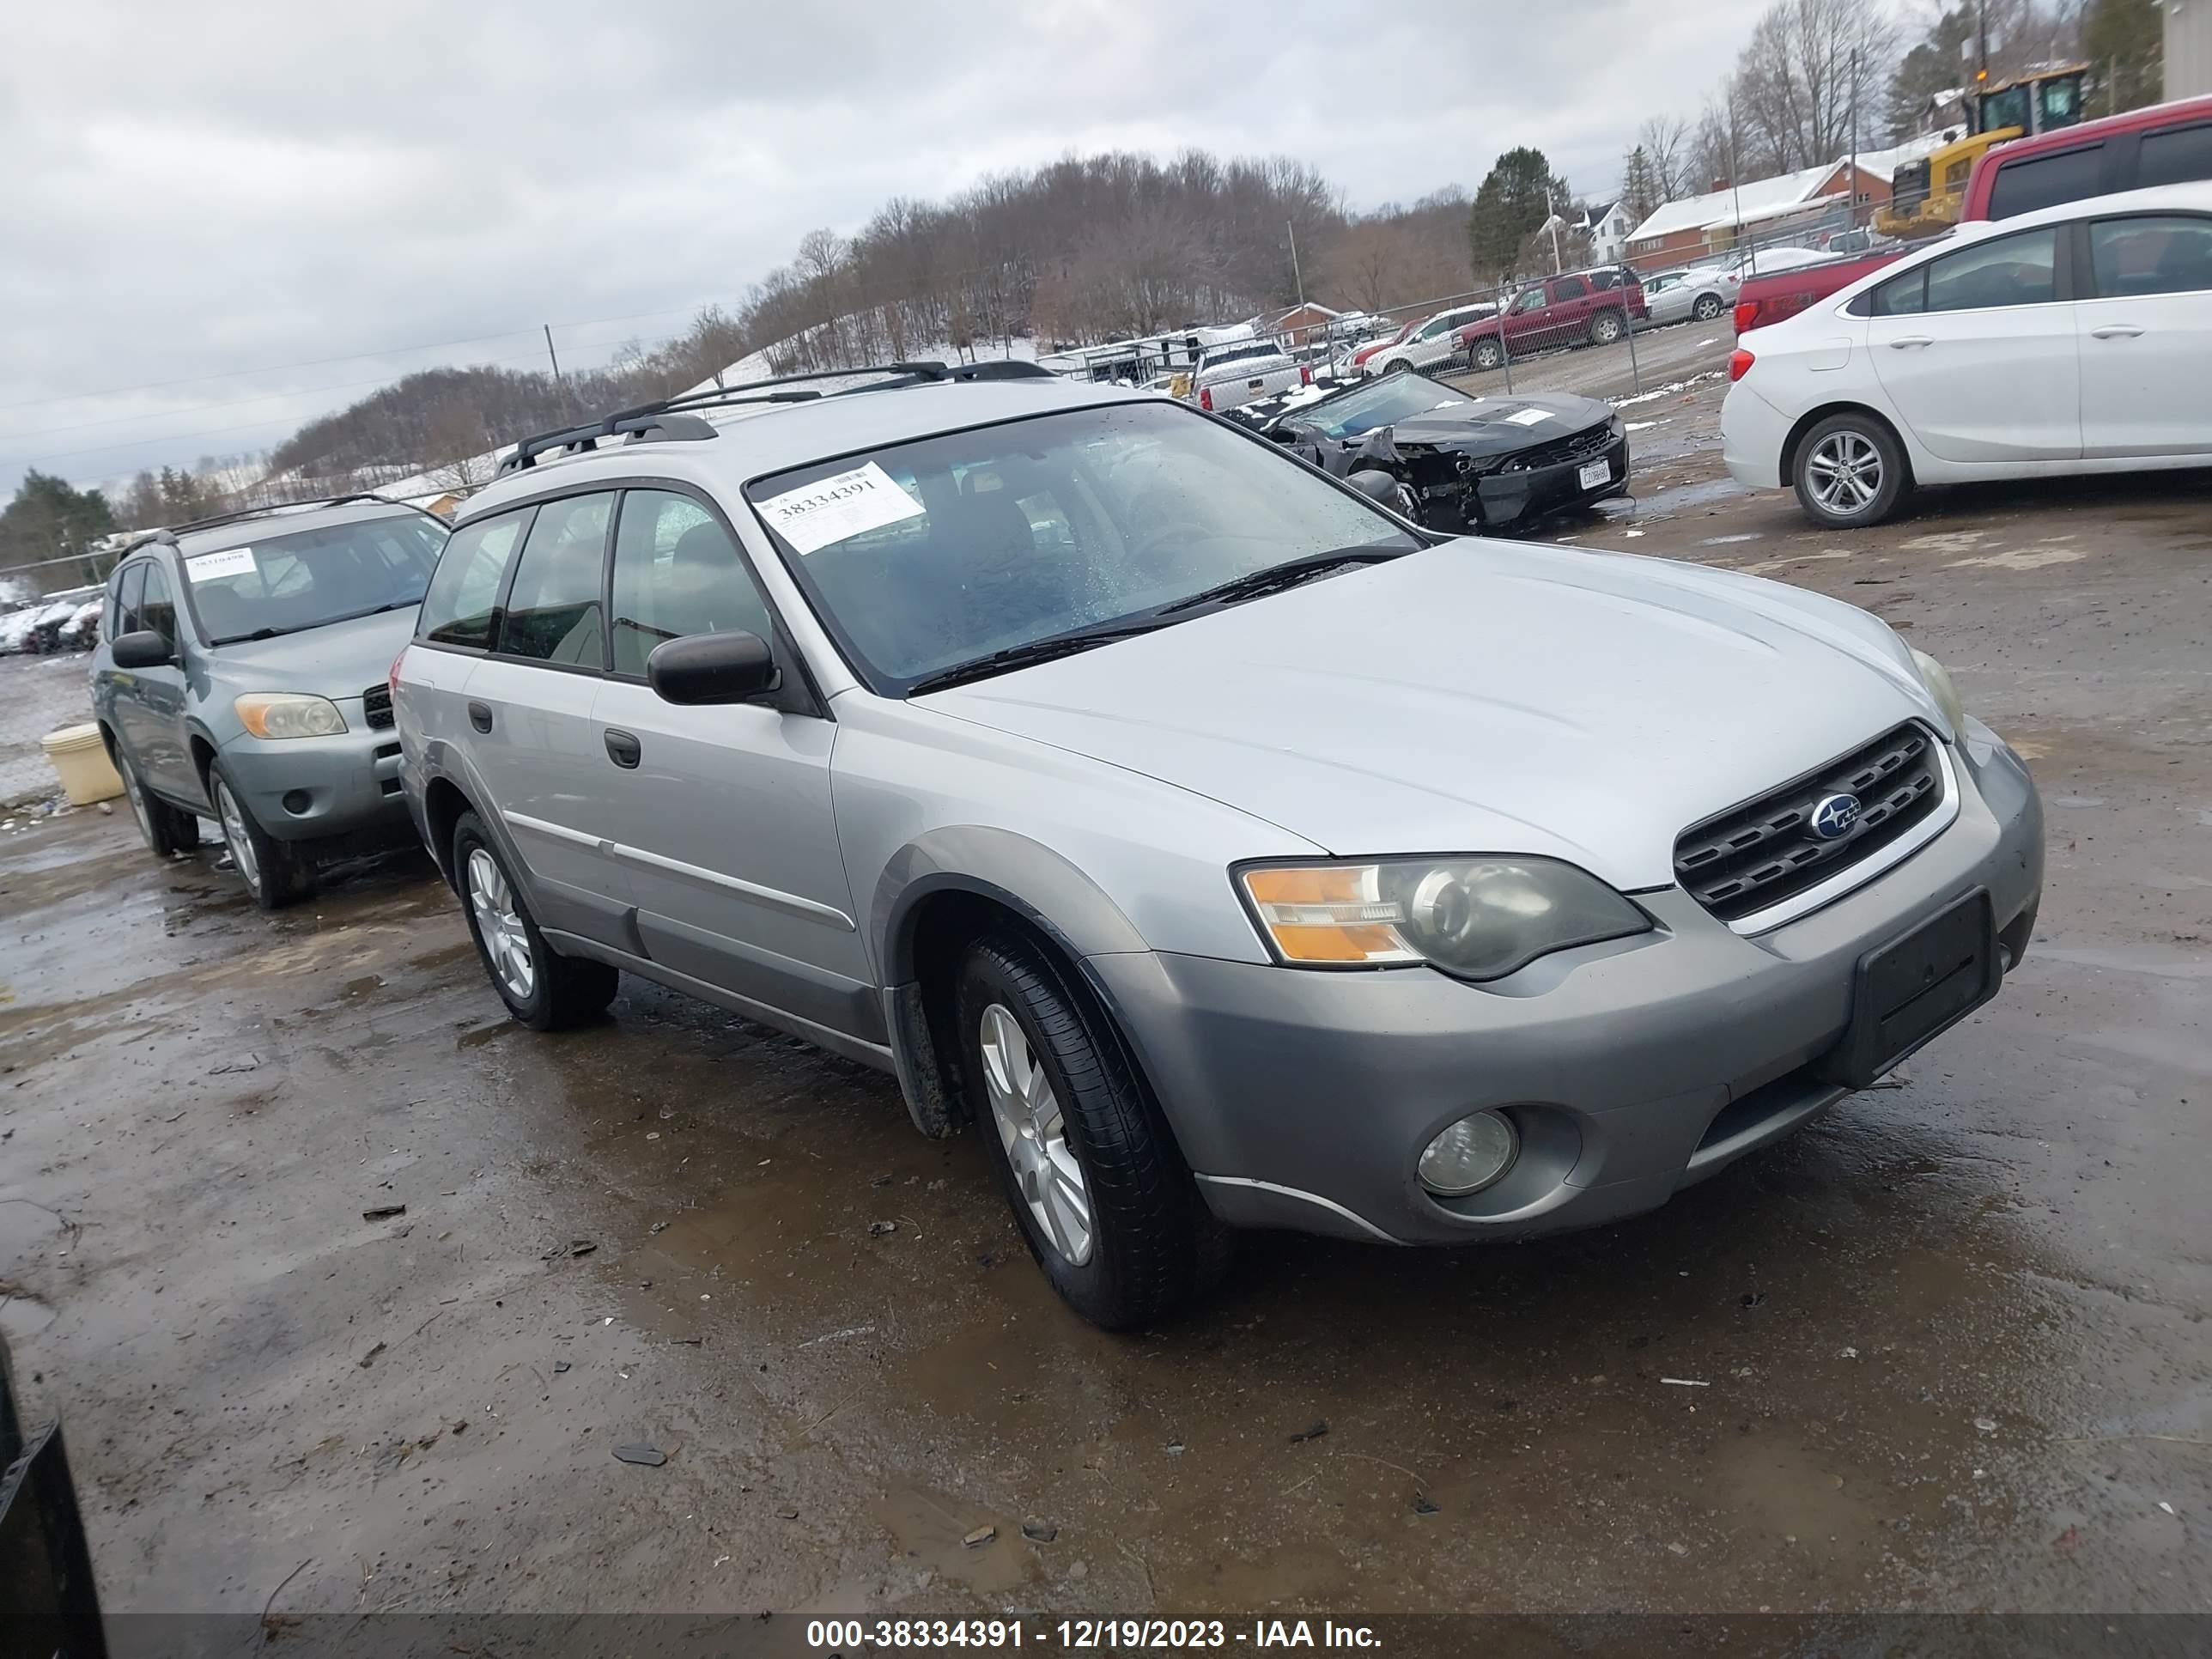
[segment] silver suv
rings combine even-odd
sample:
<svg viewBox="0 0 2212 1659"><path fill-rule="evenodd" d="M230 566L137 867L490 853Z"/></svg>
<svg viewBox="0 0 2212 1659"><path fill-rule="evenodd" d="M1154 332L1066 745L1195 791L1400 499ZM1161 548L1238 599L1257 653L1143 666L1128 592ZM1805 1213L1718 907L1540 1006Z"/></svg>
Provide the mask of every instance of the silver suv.
<svg viewBox="0 0 2212 1659"><path fill-rule="evenodd" d="M1640 557L1426 534L1256 435L1143 392L933 366L900 366L836 394L811 379L708 394L525 442L459 524L395 678L404 787L424 837L458 891L494 987L518 1019L550 1029L602 1011L625 969L893 1073L922 1133L977 1125L1032 1252L1070 1304L1108 1327L1149 1322L1206 1279L1230 1227L1291 1227L1358 1239L1443 1243L1584 1226L1640 1212L1802 1125L1990 997L2032 932L2043 869L2040 805L2020 758L1960 708L1946 674L1864 611L1787 586Z"/></svg>
<svg viewBox="0 0 2212 1659"><path fill-rule="evenodd" d="M324 854L407 836L387 679L447 538L446 524L418 508L365 494L256 509L154 532L131 544L111 575L92 675L94 716L148 847L161 856L198 845L200 817L218 823L234 866L261 907L271 909L312 892Z"/></svg>

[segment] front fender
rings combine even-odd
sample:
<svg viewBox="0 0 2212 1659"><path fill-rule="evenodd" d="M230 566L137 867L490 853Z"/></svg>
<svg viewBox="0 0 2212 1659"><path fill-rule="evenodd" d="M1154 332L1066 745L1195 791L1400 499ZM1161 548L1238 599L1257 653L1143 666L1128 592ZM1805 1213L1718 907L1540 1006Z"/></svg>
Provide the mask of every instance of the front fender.
<svg viewBox="0 0 2212 1659"><path fill-rule="evenodd" d="M1125 914L1085 872L1060 854L1025 836L985 825L957 825L932 830L902 846L886 863L872 896L868 920L870 940L886 985L902 985L915 978L914 927L924 901L935 893L955 890L992 899L1025 918L1076 962L1093 955L1146 951L1147 944Z"/></svg>

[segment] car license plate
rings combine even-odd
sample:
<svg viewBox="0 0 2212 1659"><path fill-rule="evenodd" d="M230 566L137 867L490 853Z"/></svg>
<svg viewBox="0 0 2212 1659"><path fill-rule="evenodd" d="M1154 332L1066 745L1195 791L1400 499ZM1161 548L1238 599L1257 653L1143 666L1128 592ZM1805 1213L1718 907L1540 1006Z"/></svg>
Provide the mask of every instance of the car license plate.
<svg viewBox="0 0 2212 1659"><path fill-rule="evenodd" d="M1611 477L1609 459L1601 459L1583 465L1578 475L1580 486L1584 489L1593 488L1609 482Z"/></svg>
<svg viewBox="0 0 2212 1659"><path fill-rule="evenodd" d="M1831 1070L1839 1081L1854 1089L1863 1089L1995 994L2001 975L1991 902L1985 890L1977 890L1934 917L1861 958L1855 975L1851 1022L1836 1051Z"/></svg>

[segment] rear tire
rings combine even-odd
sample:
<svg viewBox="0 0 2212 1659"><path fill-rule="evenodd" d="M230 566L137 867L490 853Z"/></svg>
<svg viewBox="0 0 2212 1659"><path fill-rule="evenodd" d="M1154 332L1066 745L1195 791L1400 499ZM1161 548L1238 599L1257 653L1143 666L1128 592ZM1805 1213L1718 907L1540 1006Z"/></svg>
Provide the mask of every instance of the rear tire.
<svg viewBox="0 0 2212 1659"><path fill-rule="evenodd" d="M1692 307L1692 316L1698 320L1709 321L1718 315L1722 308L1722 301L1717 295L1708 293L1698 296Z"/></svg>
<svg viewBox="0 0 2212 1659"><path fill-rule="evenodd" d="M264 832L244 805L244 798L218 758L210 762L207 776L209 793L234 866L260 909L272 912L314 893L317 873L310 854L298 844L277 841Z"/></svg>
<svg viewBox="0 0 2212 1659"><path fill-rule="evenodd" d="M1600 313L1591 322L1589 335L1590 343L1595 345L1607 346L1619 341L1626 331L1621 313L1616 311L1607 310Z"/></svg>
<svg viewBox="0 0 2212 1659"><path fill-rule="evenodd" d="M986 937L971 947L961 969L956 999L960 1064L966 1100L1030 1253L1061 1297L1088 1321L1110 1331L1143 1328L1171 1312L1219 1277L1227 1262L1228 1233L1207 1210L1170 1133L1103 1011L1042 950L1017 933Z"/></svg>
<svg viewBox="0 0 2212 1659"><path fill-rule="evenodd" d="M155 855L166 859L200 845L197 816L159 799L144 790L129 759L118 748L113 755L115 768L124 786L125 796L143 840Z"/></svg>
<svg viewBox="0 0 2212 1659"><path fill-rule="evenodd" d="M1791 461L1792 480L1802 510L1812 521L1826 529L1854 529L1873 526L1891 516L1912 488L1901 447L1886 423L1863 411L1845 411L1820 420L1799 442Z"/></svg>
<svg viewBox="0 0 2212 1659"><path fill-rule="evenodd" d="M567 1029L603 1013L618 989L619 974L612 966L592 959L560 956L545 941L516 881L477 814L466 811L456 821L452 844L452 867L470 932L490 982L514 1018L539 1032Z"/></svg>

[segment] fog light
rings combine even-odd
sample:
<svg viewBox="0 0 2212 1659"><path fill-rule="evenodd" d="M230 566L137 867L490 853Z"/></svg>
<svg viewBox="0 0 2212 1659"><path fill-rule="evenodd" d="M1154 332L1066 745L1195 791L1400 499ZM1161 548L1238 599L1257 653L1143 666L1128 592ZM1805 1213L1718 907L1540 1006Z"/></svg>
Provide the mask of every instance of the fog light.
<svg viewBox="0 0 2212 1659"><path fill-rule="evenodd" d="M1518 1153L1518 1137L1510 1121L1497 1111L1476 1112L1449 1125L1436 1136L1421 1155L1418 1167L1421 1182L1431 1193L1448 1197L1465 1196L1488 1186L1505 1173Z"/></svg>
<svg viewBox="0 0 2212 1659"><path fill-rule="evenodd" d="M288 811L296 815L307 812L312 805L312 799L307 792L295 789L286 793L282 799L282 804Z"/></svg>

